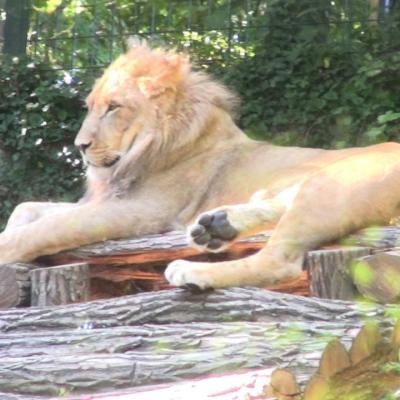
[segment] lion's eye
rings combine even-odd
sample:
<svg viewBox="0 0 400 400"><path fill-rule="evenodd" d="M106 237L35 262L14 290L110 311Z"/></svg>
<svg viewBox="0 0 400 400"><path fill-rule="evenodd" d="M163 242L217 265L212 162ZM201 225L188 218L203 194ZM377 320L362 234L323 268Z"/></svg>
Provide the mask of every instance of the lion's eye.
<svg viewBox="0 0 400 400"><path fill-rule="evenodd" d="M112 103L109 104L106 112L107 113L111 112L121 107L121 105L117 103L112 102Z"/></svg>

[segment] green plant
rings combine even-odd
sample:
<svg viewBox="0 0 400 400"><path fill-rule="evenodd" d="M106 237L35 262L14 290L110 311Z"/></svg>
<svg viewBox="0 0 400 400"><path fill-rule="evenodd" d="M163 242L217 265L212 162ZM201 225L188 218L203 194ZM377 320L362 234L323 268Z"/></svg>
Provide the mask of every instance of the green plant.
<svg viewBox="0 0 400 400"><path fill-rule="evenodd" d="M57 200L72 201L76 200L81 191L81 177L80 158L73 146L73 139L79 128L83 114L81 95L87 91L79 80L70 82L68 75L61 71L55 71L48 67L37 66L28 61L15 58L11 60L3 60L0 76L0 91L3 95L0 100L0 193L1 215L0 224L3 224L13 207L20 202L30 200Z"/></svg>
<svg viewBox="0 0 400 400"><path fill-rule="evenodd" d="M368 16L371 11L361 5L366 1L353 0L353 15L348 15L339 1L334 8L327 2L317 7L317 3L310 0L300 2L295 0L282 1L270 1L265 23L268 28L262 43L255 48L255 55L239 62L226 74L222 70L216 72L241 94L242 102L240 124L253 136L274 141L280 144L297 144L310 146L339 147L370 144L388 140L399 140L400 99L395 88L400 80L400 34L400 11L395 9L380 23L370 22Z"/></svg>
<svg viewBox="0 0 400 400"><path fill-rule="evenodd" d="M208 68L241 96L242 103L238 122L250 136L270 140L278 144L330 147L338 148L400 139L400 97L397 92L400 79L400 14L398 2L392 2L393 8L370 19L375 11L365 0L325 2L310 0L278 0L244 1L206 0L197 2L168 0L136 1L134 7L129 0L100 2L93 8L90 1L53 0L33 0L36 18L31 25L31 39L27 53L46 63L40 66L32 65L28 61L4 62L0 74L0 91L5 94L0 98L0 183L1 225L13 207L19 202L29 200L75 200L81 191L81 171L79 157L71 144L83 117L81 97L90 89L76 77L69 84L64 71L54 70L55 66L68 65L85 68L106 63L121 51L129 34L138 33L146 37L155 33L162 43L189 50L197 64Z"/></svg>

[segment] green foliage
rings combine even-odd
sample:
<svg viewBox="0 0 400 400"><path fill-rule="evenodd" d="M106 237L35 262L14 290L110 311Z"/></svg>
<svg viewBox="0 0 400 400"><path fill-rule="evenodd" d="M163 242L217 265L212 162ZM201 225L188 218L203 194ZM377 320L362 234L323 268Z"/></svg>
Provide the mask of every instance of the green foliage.
<svg viewBox="0 0 400 400"><path fill-rule="evenodd" d="M22 201L42 199L73 200L77 198L81 185L79 159L72 145L83 115L81 99L88 91L76 78L73 84L64 83L62 70L57 71L53 68L81 68L85 69L106 64L122 51L129 35L137 34L190 52L197 65L207 68L229 84L242 98L239 123L252 137L267 139L279 144L330 147L338 148L399 139L400 113L400 97L397 92L400 79L400 14L398 2L392 2L392 9L385 11L371 9L373 2L364 0L305 1L291 0L210 0L187 1L177 0L110 0L94 4L92 0L32 0L33 7L28 54L37 61L43 62L43 66L33 66L26 62L4 63L0 75L0 92L5 94L0 100L0 185L1 223L14 205Z"/></svg>
<svg viewBox="0 0 400 400"><path fill-rule="evenodd" d="M81 96L85 91L80 83L66 85L63 73L16 59L3 61L0 73L0 92L3 94L0 99L0 193L1 215L0 224L5 222L5 219L15 205L23 201L32 200L48 200L55 199L69 201L75 201L81 189L81 177L80 158L73 147L73 139L79 128L83 114Z"/></svg>
<svg viewBox="0 0 400 400"><path fill-rule="evenodd" d="M32 15L31 34L32 41L28 47L28 54L34 55L36 59L55 64L68 68L86 68L90 66L101 66L110 62L115 56L124 50L127 39L133 35L181 49L189 49L196 59L206 64L244 56L253 47L254 41L259 38L260 30L245 28L259 24L266 9L267 0L247 0L245 5L242 0L134 0L111 0L93 3L93 0L33 0L34 11Z"/></svg>
<svg viewBox="0 0 400 400"><path fill-rule="evenodd" d="M317 2L290 0L285 1L271 0L266 18L267 31L262 43L256 47L254 57L245 59L230 69L226 77L227 82L238 91L243 101L240 123L252 135L260 138L271 139L280 144L297 144L310 146L339 147L370 144L399 138L400 111L400 100L396 88L400 79L400 55L398 51L400 44L400 12L395 8L379 22L369 22L368 15L373 11L365 7L365 0L353 0L352 15L347 15L340 2L334 7L328 2L316 7Z"/></svg>

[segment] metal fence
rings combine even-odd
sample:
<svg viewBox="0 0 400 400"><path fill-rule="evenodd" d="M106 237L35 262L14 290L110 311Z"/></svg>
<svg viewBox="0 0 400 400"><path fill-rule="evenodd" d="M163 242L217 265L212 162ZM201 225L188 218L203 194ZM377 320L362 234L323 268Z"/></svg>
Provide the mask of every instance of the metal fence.
<svg viewBox="0 0 400 400"><path fill-rule="evenodd" d="M36 61L70 70L102 67L109 62L124 49L127 39L131 36L138 36L169 45L187 48L204 64L215 62L225 63L234 59L251 55L266 29L272 29L274 25L278 26L285 21L276 20L267 24L266 20L271 0L78 0L32 0L27 39L27 53ZM365 22L372 23L378 20L393 7L394 0L307 0L308 7L314 9L314 17L310 15L309 20L301 18L301 23L313 26L335 24L336 29L343 29L343 36L351 40L351 32L357 24ZM0 0L0 25L6 17L4 10L6 0ZM315 11L319 12L321 19L315 18Z"/></svg>

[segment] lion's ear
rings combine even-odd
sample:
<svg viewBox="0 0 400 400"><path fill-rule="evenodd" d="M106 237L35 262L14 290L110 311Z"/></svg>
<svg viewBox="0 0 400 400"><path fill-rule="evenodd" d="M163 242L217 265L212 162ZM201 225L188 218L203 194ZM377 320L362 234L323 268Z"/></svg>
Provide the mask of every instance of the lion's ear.
<svg viewBox="0 0 400 400"><path fill-rule="evenodd" d="M140 91L145 97L149 98L156 97L164 92L166 89L159 85L156 79L156 78L141 77L137 80L137 84Z"/></svg>
<svg viewBox="0 0 400 400"><path fill-rule="evenodd" d="M152 72L155 74L152 76L147 76L138 78L137 83L139 90L148 98L156 97L168 90L176 91L176 89L179 84L186 76L189 70L189 61L186 56L173 53L165 53L155 61L157 64Z"/></svg>

